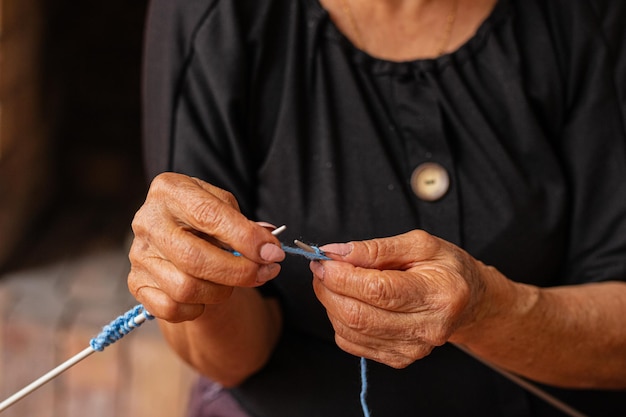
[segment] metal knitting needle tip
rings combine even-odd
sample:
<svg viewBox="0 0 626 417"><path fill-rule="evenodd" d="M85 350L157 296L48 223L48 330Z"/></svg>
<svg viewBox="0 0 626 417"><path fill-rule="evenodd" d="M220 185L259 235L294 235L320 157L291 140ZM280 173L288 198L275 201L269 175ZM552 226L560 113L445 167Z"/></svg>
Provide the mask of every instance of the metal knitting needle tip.
<svg viewBox="0 0 626 417"><path fill-rule="evenodd" d="M311 253L317 253L314 248L311 247L311 246L304 243L296 239L293 243L301 249Z"/></svg>

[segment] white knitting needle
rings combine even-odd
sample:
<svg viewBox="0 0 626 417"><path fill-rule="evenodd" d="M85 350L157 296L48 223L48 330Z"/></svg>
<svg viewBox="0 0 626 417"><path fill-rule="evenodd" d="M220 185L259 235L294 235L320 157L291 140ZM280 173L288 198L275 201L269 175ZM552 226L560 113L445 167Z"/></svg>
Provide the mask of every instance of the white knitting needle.
<svg viewBox="0 0 626 417"><path fill-rule="evenodd" d="M40 387L56 377L87 357L96 352L90 345L89 347L66 361L31 383L5 400L0 405L0 412L1 412Z"/></svg>
<svg viewBox="0 0 626 417"><path fill-rule="evenodd" d="M1 412L53 379L97 351L91 345L82 351L31 383L2 402L0 404L0 412ZM131 320L134 322L130 325L133 327L137 327L146 321L147 317L145 309L143 312Z"/></svg>
<svg viewBox="0 0 626 417"><path fill-rule="evenodd" d="M97 351L91 345L82 351L47 373L0 403L0 413L48 382L91 355ZM148 312L144 311L136 317L132 319L131 327L137 327L146 321ZM270 232L276 236L285 231L287 226L283 225Z"/></svg>
<svg viewBox="0 0 626 417"><path fill-rule="evenodd" d="M283 232L287 228L286 225L283 225L275 229L270 233L275 236L276 236Z"/></svg>

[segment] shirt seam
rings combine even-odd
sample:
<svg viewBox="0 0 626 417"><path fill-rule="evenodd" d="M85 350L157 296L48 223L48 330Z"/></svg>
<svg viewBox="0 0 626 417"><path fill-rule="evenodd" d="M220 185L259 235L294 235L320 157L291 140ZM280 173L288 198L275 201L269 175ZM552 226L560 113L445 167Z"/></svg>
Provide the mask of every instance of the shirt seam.
<svg viewBox="0 0 626 417"><path fill-rule="evenodd" d="M175 148L175 140L177 125L177 116L185 83L195 55L195 42L199 33L207 22L212 13L216 8L220 0L214 0L209 3L204 11L201 15L191 33L188 43L188 49L184 54L183 64L181 67L179 76L177 78L173 95L173 104L171 112L171 125L169 135L169 156L167 164L169 170L174 170Z"/></svg>

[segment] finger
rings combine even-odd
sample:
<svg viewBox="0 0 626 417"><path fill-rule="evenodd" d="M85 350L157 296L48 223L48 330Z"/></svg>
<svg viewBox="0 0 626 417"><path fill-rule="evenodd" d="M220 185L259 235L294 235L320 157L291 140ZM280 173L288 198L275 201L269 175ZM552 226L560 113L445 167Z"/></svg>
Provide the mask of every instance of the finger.
<svg viewBox="0 0 626 417"><path fill-rule="evenodd" d="M397 236L345 243L338 243L328 244L320 247L328 256L336 260L341 260L363 268L386 270L390 269L405 270L420 262L431 260L437 256L442 246L442 240L421 230L414 230Z"/></svg>
<svg viewBox="0 0 626 417"><path fill-rule="evenodd" d="M431 293L426 282L416 274L395 270L382 271L362 268L343 262L321 261L323 262L311 262L310 267L316 278L315 285L323 286L332 293L342 296L352 298L384 310L400 312L417 312L422 311L427 302L424 296Z"/></svg>
<svg viewBox="0 0 626 417"><path fill-rule="evenodd" d="M258 264L243 257L237 256L216 246L200 236L194 231L182 226L170 217L156 216L159 220L159 227L151 227L156 221L148 219L155 217L150 206L142 208L136 217L143 217L133 222L135 237L130 254L131 260L134 264L151 263L150 257L167 259L171 262L180 270L188 275L225 285L238 286L255 286L275 277L281 268L276 264Z"/></svg>
<svg viewBox="0 0 626 417"><path fill-rule="evenodd" d="M422 350L422 346L440 346L446 343L449 333L435 320L415 320L405 315L391 314L385 312L386 318L371 316L372 324L365 327L355 326L354 322L346 321L345 316L328 311L328 317L337 335L354 343L382 350L398 352L416 358Z"/></svg>
<svg viewBox="0 0 626 417"><path fill-rule="evenodd" d="M190 178L182 175L169 173L161 175L154 180L150 188L149 195L158 201L166 201L170 203L171 216L190 228L205 234L234 249L246 257L258 263L277 262L284 259L284 253L280 247L280 242L265 228L249 220L241 214L236 200L232 194L226 191L195 178ZM273 244L269 248L266 244Z"/></svg>
<svg viewBox="0 0 626 417"><path fill-rule="evenodd" d="M385 340L408 341L414 341L431 345L440 345L446 342L457 323L456 314L453 308L454 303L426 300L428 297L446 298L442 295L428 296L422 301L418 301L421 294L433 294L429 292L413 294L409 292L401 291L402 301L394 300L383 302L379 299L366 301L352 296L342 294L325 286L331 279L316 279L313 284L316 295L327 310L328 316L334 324L337 332L347 332L351 330L368 337L377 338ZM410 274L392 270L391 274L406 275ZM403 281L410 281L406 277Z"/></svg>
<svg viewBox="0 0 626 417"><path fill-rule="evenodd" d="M468 290L463 281L449 281L446 275L423 275L415 272L366 270L343 262L322 261L320 266L311 265L315 271L314 289L318 297L329 313L337 316L348 326L363 332L366 324L370 326L369 334L379 336L386 330L404 332L404 339L421 340L433 345L440 345L446 342L458 325L468 304ZM375 324L369 324L364 320L372 320Z"/></svg>
<svg viewBox="0 0 626 417"><path fill-rule="evenodd" d="M159 289L167 294L170 298L176 302L184 304L216 304L224 302L229 298L233 290L233 286L228 286L193 277L181 271L170 262L159 258L155 258L148 264L143 266L143 272L151 276L153 282L152 286ZM134 268L138 270L141 268Z"/></svg>
<svg viewBox="0 0 626 417"><path fill-rule="evenodd" d="M161 241L158 245L165 259L169 260L179 269L189 275L216 283L231 286L243 286L248 287L257 286L277 276L281 266L275 263L269 264L259 264L241 256L236 256L231 253L213 245L192 233L180 228L177 228L166 236L160 236L166 241Z"/></svg>
<svg viewBox="0 0 626 417"><path fill-rule="evenodd" d="M327 289L321 284L314 283L314 290L318 298L327 310L327 314L337 333L342 334L351 334L360 335L362 344L368 339L390 341L426 341L430 339L429 335L425 328L431 317L427 312L422 315L418 313L403 313L385 310L376 307L353 298L342 296Z"/></svg>
<svg viewBox="0 0 626 417"><path fill-rule="evenodd" d="M432 346L423 345L416 347L409 353L392 349L383 349L376 347L372 347L355 343L336 334L335 339L336 345L346 352L359 357L363 357L386 365L397 369L401 369L405 368L417 360L425 357L429 355L433 348Z"/></svg>
<svg viewBox="0 0 626 417"><path fill-rule="evenodd" d="M163 291L152 285L152 278L143 272L135 270L131 270L129 277L129 288L134 297L154 316L167 321L176 323L195 319L201 315L204 311L204 304L189 304L176 302Z"/></svg>

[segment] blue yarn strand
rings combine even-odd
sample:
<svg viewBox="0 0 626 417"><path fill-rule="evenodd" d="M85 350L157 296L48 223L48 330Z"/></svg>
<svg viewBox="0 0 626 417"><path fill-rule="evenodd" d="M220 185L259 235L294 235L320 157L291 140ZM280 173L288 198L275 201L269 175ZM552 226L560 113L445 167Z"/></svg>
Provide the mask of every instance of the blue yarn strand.
<svg viewBox="0 0 626 417"><path fill-rule="evenodd" d="M326 256L322 250L315 246L309 246L316 252L310 252L300 248L292 247L282 244L282 249L287 253L294 255L298 255L310 260L332 260L327 256Z"/></svg>
<svg viewBox="0 0 626 417"><path fill-rule="evenodd" d="M366 358L362 357L360 359L361 389L360 396L360 401L362 410L364 417L370 417L371 413L368 405L366 400L368 387L367 370L367 362Z"/></svg>
<svg viewBox="0 0 626 417"><path fill-rule="evenodd" d="M361 382L360 401L362 412L364 417L371 417L371 413L367 401L368 382L367 373L367 362L366 358L362 357L360 359L360 374ZM315 246L310 246L315 252L313 253L297 247L290 247L282 244L282 249L287 253L302 256L310 260L332 260L327 256L326 256L322 250Z"/></svg>
<svg viewBox="0 0 626 417"><path fill-rule="evenodd" d="M97 351L103 351L106 347L120 339L142 324L142 322L138 323L136 322L136 318L143 313L147 321L155 318L140 304L136 306L124 314L120 316L107 325L103 327L102 332L90 340L90 346Z"/></svg>
<svg viewBox="0 0 626 417"><path fill-rule="evenodd" d="M136 323L136 318L143 313L147 321L155 318L141 304L136 306L124 314L120 316L104 327L100 333L90 341L90 346L97 351L103 351L106 347L122 338L136 328L140 326L143 322ZM371 413L366 400L368 387L367 370L367 361L364 357L360 357L360 374L361 380L360 403L364 417L370 417ZM304 257L310 260L331 260L325 253L316 246L310 246L316 252L310 252L298 247L292 247L281 244L283 250L287 253ZM234 256L242 256L239 252L233 251Z"/></svg>
<svg viewBox="0 0 626 417"><path fill-rule="evenodd" d="M296 247L291 247L284 244L281 244L282 249L287 253L304 257L309 260L332 260L327 256L326 256L322 250L315 246L310 247L316 252L310 252L300 248ZM232 251L233 255L238 256L242 256L238 251Z"/></svg>

